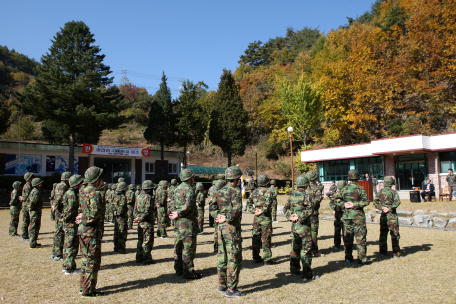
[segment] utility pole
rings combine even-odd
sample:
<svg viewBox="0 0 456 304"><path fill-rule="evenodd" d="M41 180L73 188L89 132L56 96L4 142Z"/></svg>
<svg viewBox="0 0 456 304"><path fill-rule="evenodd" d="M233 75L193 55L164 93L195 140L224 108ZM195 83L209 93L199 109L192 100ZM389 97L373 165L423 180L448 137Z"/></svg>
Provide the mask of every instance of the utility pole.
<svg viewBox="0 0 456 304"><path fill-rule="evenodd" d="M180 81L179 96L180 96L182 92L182 85L183 79L182 81L182 76L180 77Z"/></svg>
<svg viewBox="0 0 456 304"><path fill-rule="evenodd" d="M122 86L126 85L130 83L128 78L127 77L127 72L125 68L123 70L123 76L121 80L121 84Z"/></svg>

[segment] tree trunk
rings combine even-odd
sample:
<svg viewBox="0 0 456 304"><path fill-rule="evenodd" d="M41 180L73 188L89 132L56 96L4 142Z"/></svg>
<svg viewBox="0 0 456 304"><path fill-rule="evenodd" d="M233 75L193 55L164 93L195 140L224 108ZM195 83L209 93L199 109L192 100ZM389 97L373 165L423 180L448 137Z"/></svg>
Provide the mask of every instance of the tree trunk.
<svg viewBox="0 0 456 304"><path fill-rule="evenodd" d="M231 165L231 160L232 154L231 156L231 151L229 150L227 154L228 158L228 167L232 166Z"/></svg>
<svg viewBox="0 0 456 304"><path fill-rule="evenodd" d="M69 172L73 173L74 169L74 150L75 132L70 130L69 152L69 156L68 169ZM82 172L78 172L80 176L81 175L84 176L84 173Z"/></svg>
<svg viewBox="0 0 456 304"><path fill-rule="evenodd" d="M164 176L164 171L165 173L164 168L164 143L162 142L160 143L161 153L161 175Z"/></svg>
<svg viewBox="0 0 456 304"><path fill-rule="evenodd" d="M305 129L303 132L303 140L304 150L306 150L306 141L307 135Z"/></svg>
<svg viewBox="0 0 456 304"><path fill-rule="evenodd" d="M188 163L187 148L187 144L184 144L184 167L187 168L189 164Z"/></svg>

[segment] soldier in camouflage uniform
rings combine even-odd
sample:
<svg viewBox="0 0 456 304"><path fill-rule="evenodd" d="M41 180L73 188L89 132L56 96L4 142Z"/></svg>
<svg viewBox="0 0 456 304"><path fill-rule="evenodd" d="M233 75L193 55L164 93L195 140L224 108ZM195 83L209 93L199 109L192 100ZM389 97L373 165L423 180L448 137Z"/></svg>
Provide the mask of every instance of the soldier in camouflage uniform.
<svg viewBox="0 0 456 304"><path fill-rule="evenodd" d="M111 192L112 192L111 188L111 184L108 184L107 187L107 189L105 193L104 198L106 205L104 220L107 222L110 222L110 214L109 205L109 201L108 201L111 196Z"/></svg>
<svg viewBox="0 0 456 304"><path fill-rule="evenodd" d="M174 196L174 202L176 211L172 212L169 217L171 219L177 219L176 224L176 236L174 250L174 257L175 261L174 268L177 275L182 275L186 279L200 279L203 275L195 272L193 262L196 252L197 231L198 229L196 199L194 191L192 187L194 183L194 179L195 173L189 169L184 169L180 174L181 184L175 189Z"/></svg>
<svg viewBox="0 0 456 304"><path fill-rule="evenodd" d="M310 218L311 223L312 245L312 253L314 257L320 257L325 255L319 252L318 245L319 216L319 211L321 202L323 198L322 191L321 187L316 185L316 180L317 176L315 172L311 171L306 173L306 178L309 182L309 186L306 190L306 194L309 198L309 200L312 204L313 210L312 214Z"/></svg>
<svg viewBox="0 0 456 304"><path fill-rule="evenodd" d="M226 185L226 182L223 180L218 180L214 181L215 185L215 190L212 191L212 198L209 202L209 210L211 214L212 212L212 208L216 203L215 194L219 192L218 191ZM218 223L215 222L214 236L214 241L213 245L214 249L213 253L218 253Z"/></svg>
<svg viewBox="0 0 456 304"><path fill-rule="evenodd" d="M318 278L318 276L314 274L311 265L312 261L311 242L311 225L310 218L313 212L312 202L309 199L305 191L308 185L308 181L305 175L300 175L296 180L296 190L292 192L287 202L284 207L284 213L288 220L292 221L291 246L292 248L290 254L290 270L292 274L300 275L301 264L302 262L302 276L305 281Z"/></svg>
<svg viewBox="0 0 456 304"><path fill-rule="evenodd" d="M28 203L27 199L32 189L32 182L34 178L33 173L29 172L27 172L24 176L24 178L26 182L22 190L22 196L18 198L21 201L22 205L23 218L22 225L22 237L21 241L29 241L29 236L28 232L30 221L30 212Z"/></svg>
<svg viewBox="0 0 456 304"><path fill-rule="evenodd" d="M342 218L344 230L345 259L347 263L353 263L353 257L352 252L353 250L353 241L355 240L358 253L358 265L361 266L368 264L366 252L366 240L367 230L364 209L370 203L366 192L362 187L358 185L359 174L357 170L350 170L348 173L348 178L351 183L341 190L340 197L336 201L336 206L343 208L343 214Z"/></svg>
<svg viewBox="0 0 456 304"><path fill-rule="evenodd" d="M371 176L372 181L372 185L374 194L374 197L376 197L378 193L377 191L378 181L375 177L373 173Z"/></svg>
<svg viewBox="0 0 456 304"><path fill-rule="evenodd" d="M329 192L325 193L327 194L325 195L331 199L331 196L336 193L338 189L335 182L333 181L331 186L330 187Z"/></svg>
<svg viewBox="0 0 456 304"><path fill-rule="evenodd" d="M70 172L64 172L61 176L61 181L56 187L54 198L51 210L55 212L55 219L56 217L55 226L55 230L53 242L53 247L51 255L51 259L55 261L63 261L64 230L63 225L62 217L63 207L63 199L64 195L68 189L69 183L69 179L73 174Z"/></svg>
<svg viewBox="0 0 456 304"><path fill-rule="evenodd" d="M174 192L178 185L176 179L172 179L171 181L171 185L168 188L168 196L169 200L168 207L168 213L175 211L174 208L174 202L173 200ZM174 228L177 220L171 220L171 223Z"/></svg>
<svg viewBox="0 0 456 304"><path fill-rule="evenodd" d="M227 184L217 192L214 195L213 199L212 214L218 224L218 260L217 264L219 283L218 292L222 293L225 292L226 297L239 297L243 295L238 289L239 277L242 266L242 242L241 229L242 197L240 189L237 187L243 172L236 166L228 167L225 173Z"/></svg>
<svg viewBox="0 0 456 304"><path fill-rule="evenodd" d="M319 190L322 195L323 195L324 187L324 186L319 180L317 183L317 189Z"/></svg>
<svg viewBox="0 0 456 304"><path fill-rule="evenodd" d="M205 199L204 192L204 188L203 184L199 182L199 183L196 184L196 201L198 213L198 233L201 234L203 233L204 217Z"/></svg>
<svg viewBox="0 0 456 304"><path fill-rule="evenodd" d="M125 178L121 177L119 178L118 179L118 183L125 182Z"/></svg>
<svg viewBox="0 0 456 304"><path fill-rule="evenodd" d="M39 232L41 225L41 221L43 202L40 190L42 186L43 181L39 178L34 178L32 182L32 186L33 188L28 197L27 200L28 207L30 211L29 241L30 245L30 249L39 248L42 245L37 243Z"/></svg>
<svg viewBox="0 0 456 304"><path fill-rule="evenodd" d="M81 212L76 218L76 224L79 225L78 230L79 240L82 253L81 267L80 290L83 297L91 298L103 295L101 292L97 292L96 289L98 274L101 264L101 235L102 217L104 209L102 200L100 195L96 188L102 184L103 176L103 170L95 166L89 168L85 173L85 178L88 183L80 195L80 208Z"/></svg>
<svg viewBox="0 0 456 304"><path fill-rule="evenodd" d="M105 223L105 219L107 206L106 201L106 194L108 186L106 182L103 182L97 189L98 192L99 190L100 197L101 197L103 210L102 211L102 218L101 222L102 222L101 228L102 230L101 237L102 239L104 235ZM78 190L81 191L83 184L82 184L80 189ZM104 242L103 240L102 243Z"/></svg>
<svg viewBox="0 0 456 304"><path fill-rule="evenodd" d="M255 213L252 232L252 249L253 259L255 263L264 263L264 265L271 265L275 263L272 260L271 242L272 232L272 222L271 222L273 202L271 195L267 188L269 184L269 177L266 175L260 175L257 180L258 188L253 191L248 200L247 207L247 212ZM263 258L260 257L260 252L261 246L263 249Z"/></svg>
<svg viewBox="0 0 456 304"><path fill-rule="evenodd" d="M127 202L128 210L128 229L133 229L133 221L134 217L133 212L135 204L135 189L134 185L130 185L128 186L128 190L126 193Z"/></svg>
<svg viewBox="0 0 456 304"><path fill-rule="evenodd" d="M107 209L109 209L108 214L109 212L109 222L115 224L115 218L114 211L115 213L115 208L113 204L114 197L115 197L117 192L116 187L117 189L117 184L112 184L111 187L111 192L109 197L107 197Z"/></svg>
<svg viewBox="0 0 456 304"><path fill-rule="evenodd" d="M167 214L168 216L168 189L169 183L165 180L160 181L160 185L155 194L155 205L157 209L157 237L161 237L163 240L168 238L166 229L168 221Z"/></svg>
<svg viewBox="0 0 456 304"><path fill-rule="evenodd" d="M77 274L81 272L76 269L76 264L75 259L78 253L79 240L78 233L78 226L76 223L76 218L78 214L79 204L79 191L82 185L84 178L79 175L75 175L69 178L69 188L65 193L62 200L63 210L61 217L64 228L64 248L63 252L64 260L63 267L66 275Z"/></svg>
<svg viewBox="0 0 456 304"><path fill-rule="evenodd" d="M278 223L277 218L277 206L278 208L277 199L278 191L276 186L276 182L275 180L271 180L270 183L271 187L270 185L269 191L273 202L272 213L272 217L273 223Z"/></svg>
<svg viewBox="0 0 456 304"><path fill-rule="evenodd" d="M19 225L19 219L21 207L21 203L19 199L19 192L22 189L21 182L17 181L13 183L13 190L11 194L11 199L9 204L10 206L10 211L11 219L9 229L9 235L12 236L19 236L17 233L18 223Z"/></svg>
<svg viewBox="0 0 456 304"><path fill-rule="evenodd" d="M398 217L395 209L402 203L397 192L390 188L395 184L395 180L391 177L386 177L384 180L384 188L380 190L380 191L373 201L376 209L382 210L380 221L380 226L379 249L380 254L386 256L387 254L387 243L388 231L390 232L393 252L393 256L397 258L401 256L399 241L400 238Z"/></svg>
<svg viewBox="0 0 456 304"><path fill-rule="evenodd" d="M127 185L124 181L117 184L116 193L114 196L112 204L114 209L114 252L122 254L126 254L126 248L128 216L128 212L127 199L125 193L127 189Z"/></svg>
<svg viewBox="0 0 456 304"><path fill-rule="evenodd" d="M152 258L151 253L154 242L154 221L153 223L154 215L154 208L153 181L145 180L142 185L142 190L138 196L136 196L134 212L134 222L138 224L138 236L136 258L136 263L143 263L144 265L155 264L155 262Z"/></svg>
<svg viewBox="0 0 456 304"><path fill-rule="evenodd" d="M56 211L52 210L53 202L55 197L55 193L56 185L57 187L58 183L53 183L53 190L51 192L50 198L51 210L50 215L51 217L51 221L55 221L55 212Z"/></svg>
<svg viewBox="0 0 456 304"><path fill-rule="evenodd" d="M449 190L449 200L451 201L453 197L454 194L453 193L456 189L456 175L453 174L453 170L450 168L448 171L449 174L447 175L446 180L448 184ZM430 197L429 198L430 200Z"/></svg>
<svg viewBox="0 0 456 304"><path fill-rule="evenodd" d="M329 205L331 209L333 209L335 213L334 228L334 249L339 249L341 245L341 234L343 230L343 223L342 219L343 211L343 207L338 206L337 207L336 202L341 199L340 194L340 193L345 186L346 182L342 180L337 183L337 187L336 190L339 189L339 192L333 193L330 197L330 201Z"/></svg>
<svg viewBox="0 0 456 304"><path fill-rule="evenodd" d="M215 185L216 181L214 181L213 180L212 185L208 190L207 197L208 195L208 201L211 202L212 200L213 194L215 190L216 192L217 187ZM211 214L211 205L209 205L209 227L214 227L214 219Z"/></svg>

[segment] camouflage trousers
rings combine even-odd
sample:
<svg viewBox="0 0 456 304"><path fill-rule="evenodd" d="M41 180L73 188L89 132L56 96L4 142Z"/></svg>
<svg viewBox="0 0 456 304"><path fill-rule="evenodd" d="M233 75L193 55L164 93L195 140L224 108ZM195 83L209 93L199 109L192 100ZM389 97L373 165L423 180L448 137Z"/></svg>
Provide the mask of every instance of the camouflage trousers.
<svg viewBox="0 0 456 304"><path fill-rule="evenodd" d="M400 250L399 241L400 237L399 230L398 216L389 212L385 214L383 212L380 218L380 227L379 250L381 254L386 254L388 250L387 247L387 242L388 232L390 232L393 252L394 256L400 254Z"/></svg>
<svg viewBox="0 0 456 304"><path fill-rule="evenodd" d="M176 223L176 235L174 247L174 268L177 275L190 276L194 271L194 263L193 261L196 253L197 229L197 221L193 221L188 219L178 219Z"/></svg>
<svg viewBox="0 0 456 304"><path fill-rule="evenodd" d="M52 208L50 213L51 221L55 221L55 211L52 211ZM51 204L52 206L52 203Z"/></svg>
<svg viewBox="0 0 456 304"><path fill-rule="evenodd" d="M456 189L456 185L450 185L448 186L449 190L449 201L452 201L453 195L453 193Z"/></svg>
<svg viewBox="0 0 456 304"><path fill-rule="evenodd" d="M198 207L198 233L202 233L203 232L204 218L204 208L202 208Z"/></svg>
<svg viewBox="0 0 456 304"><path fill-rule="evenodd" d="M157 236L162 237L167 237L167 231L166 231L168 220L167 212L165 207L158 207L157 210Z"/></svg>
<svg viewBox="0 0 456 304"><path fill-rule="evenodd" d="M114 216L114 235L113 239L114 245L114 251L118 252L119 253L125 253L126 249L127 232L127 218L120 216Z"/></svg>
<svg viewBox="0 0 456 304"><path fill-rule="evenodd" d="M242 266L243 259L242 258L242 240L240 227L233 226L227 223L218 224L218 255L217 268L219 281L219 285L226 285L228 288L233 289L237 287L239 282L239 277Z"/></svg>
<svg viewBox="0 0 456 304"><path fill-rule="evenodd" d="M316 254L319 252L318 245L318 238L319 222L319 218L318 214L312 214L310 217L311 228L311 232L312 242L311 241L312 249L311 247L312 254Z"/></svg>
<svg viewBox="0 0 456 304"><path fill-rule="evenodd" d="M356 242L358 254L358 259L362 262L367 262L366 249L366 243L367 229L365 220L353 220L347 219L343 221L344 235L345 257L347 259L353 259L353 253L352 255L354 241Z"/></svg>
<svg viewBox="0 0 456 304"><path fill-rule="evenodd" d="M209 227L214 227L215 221L215 220L211 215L209 212Z"/></svg>
<svg viewBox="0 0 456 304"><path fill-rule="evenodd" d="M272 219L273 221L277 221L277 200L275 200L277 199L273 200L272 211Z"/></svg>
<svg viewBox="0 0 456 304"><path fill-rule="evenodd" d="M306 278L310 278L314 275L311 266L312 261L311 242L311 227L310 220L308 219L300 223L296 223L292 224L291 242L290 263L290 271L295 274L299 273L302 262L303 276Z"/></svg>
<svg viewBox="0 0 456 304"><path fill-rule="evenodd" d="M54 234L53 243L52 255L53 255L57 257L62 257L63 255L64 235L63 223L61 219L61 214L60 212L56 210L55 213L55 219L56 217L55 226L55 230Z"/></svg>
<svg viewBox="0 0 456 304"><path fill-rule="evenodd" d="M17 235L17 229L18 227L20 214L21 208L16 206L10 206L10 212L11 218L9 228L9 234L10 236L14 236Z"/></svg>
<svg viewBox="0 0 456 304"><path fill-rule="evenodd" d="M79 225L73 224L69 227L64 225L64 244L63 255L64 259L63 268L69 272L73 272L76 268L76 264L75 259L78 253L79 242L79 238L77 234L78 226Z"/></svg>
<svg viewBox="0 0 456 304"><path fill-rule="evenodd" d="M335 211L334 230L334 246L339 247L341 246L341 236L343 233L343 222L341 218L342 218L343 212L341 211Z"/></svg>
<svg viewBox="0 0 456 304"><path fill-rule="evenodd" d="M29 238L29 233L28 233L30 222L30 212L25 208L22 209L23 213L22 230L22 238L27 239Z"/></svg>
<svg viewBox="0 0 456 304"><path fill-rule="evenodd" d="M132 206L128 206L128 229L133 229L133 213L134 207Z"/></svg>
<svg viewBox="0 0 456 304"><path fill-rule="evenodd" d="M84 294L89 294L95 291L97 282L98 274L101 264L101 240L100 238L80 236L79 239L82 255L81 268L80 287L80 291Z"/></svg>
<svg viewBox="0 0 456 304"><path fill-rule="evenodd" d="M252 248L253 260L257 260L261 259L260 254L260 249L263 248L263 257L264 261L268 261L272 259L271 243L272 231L272 223L265 225L260 225L256 222L254 222L252 232Z"/></svg>
<svg viewBox="0 0 456 304"><path fill-rule="evenodd" d="M37 241L41 224L41 214L42 216L41 210L37 210L37 211L32 210L31 212L30 210L30 222L28 234L30 247L34 247L37 245Z"/></svg>
<svg viewBox="0 0 456 304"><path fill-rule="evenodd" d="M154 241L154 225L147 223L138 223L138 239L137 243L136 262L140 262L147 263L152 261L151 251L153 247Z"/></svg>
<svg viewBox="0 0 456 304"><path fill-rule="evenodd" d="M111 207L109 202L107 202L106 205L105 216L105 220L109 222L112 222L112 218Z"/></svg>
<svg viewBox="0 0 456 304"><path fill-rule="evenodd" d="M217 251L218 251L218 223L215 223L214 236L214 252Z"/></svg>

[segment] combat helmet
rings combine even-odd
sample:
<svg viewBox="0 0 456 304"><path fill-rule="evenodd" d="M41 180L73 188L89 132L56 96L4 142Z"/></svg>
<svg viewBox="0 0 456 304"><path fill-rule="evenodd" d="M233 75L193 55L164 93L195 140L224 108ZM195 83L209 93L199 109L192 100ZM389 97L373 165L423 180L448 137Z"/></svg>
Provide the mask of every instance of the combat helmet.
<svg viewBox="0 0 456 304"><path fill-rule="evenodd" d="M160 186L163 187L168 187L169 186L169 182L166 180L161 180L159 183Z"/></svg>
<svg viewBox="0 0 456 304"><path fill-rule="evenodd" d="M240 168L236 166L232 166L228 168L227 168L225 172L225 176L226 180L234 180L239 178L242 176L242 172Z"/></svg>
<svg viewBox="0 0 456 304"><path fill-rule="evenodd" d="M70 179L70 178L73 174L70 172L64 172L61 176L61 180L64 181L66 181Z"/></svg>
<svg viewBox="0 0 456 304"><path fill-rule="evenodd" d="M270 181L269 177L267 175L263 174L258 177L257 183L259 187L263 187L267 185Z"/></svg>
<svg viewBox="0 0 456 304"><path fill-rule="evenodd" d="M27 181L31 180L29 179L35 176L34 175L32 172L28 172L24 175L24 179Z"/></svg>
<svg viewBox="0 0 456 304"><path fill-rule="evenodd" d="M13 184L13 188L16 189L18 189L20 187L21 183L20 181L15 181Z"/></svg>
<svg viewBox="0 0 456 304"><path fill-rule="evenodd" d="M200 190L198 191L204 190L204 187L202 183L200 182L199 181L196 185L196 189L197 191Z"/></svg>
<svg viewBox="0 0 456 304"><path fill-rule="evenodd" d="M32 182L32 187L36 187L41 184L44 183L42 182L44 181L39 178L34 178Z"/></svg>
<svg viewBox="0 0 456 304"><path fill-rule="evenodd" d="M314 171L310 171L305 174L305 175L308 181L313 181L317 179L317 176L315 172Z"/></svg>
<svg viewBox="0 0 456 304"><path fill-rule="evenodd" d="M142 183L142 186L138 186L138 190L142 188L144 190L152 189L154 188L154 184L151 180L147 180Z"/></svg>
<svg viewBox="0 0 456 304"><path fill-rule="evenodd" d="M119 184L118 182L116 189L118 192L123 191L127 189L127 184L124 182L120 182Z"/></svg>
<svg viewBox="0 0 456 304"><path fill-rule="evenodd" d="M193 170L187 168L187 169L182 170L180 174L180 178L182 182L185 181L186 181L194 177L195 175L194 171L191 171Z"/></svg>
<svg viewBox="0 0 456 304"><path fill-rule="evenodd" d="M215 183L216 188L219 189L220 189L226 185L226 181L224 180L216 180Z"/></svg>
<svg viewBox="0 0 456 304"><path fill-rule="evenodd" d="M395 181L393 177L389 176L388 176L384 178L384 185L390 187L393 185L395 185Z"/></svg>
<svg viewBox="0 0 456 304"><path fill-rule="evenodd" d="M116 184L111 184L110 188L111 190L115 190L116 188Z"/></svg>
<svg viewBox="0 0 456 304"><path fill-rule="evenodd" d="M351 180L358 180L359 178L359 172L357 170L353 169L348 172L348 179Z"/></svg>
<svg viewBox="0 0 456 304"><path fill-rule="evenodd" d="M106 190L108 186L106 182L103 182L99 188L102 192L103 191Z"/></svg>
<svg viewBox="0 0 456 304"><path fill-rule="evenodd" d="M272 185L276 185L276 181L275 180L271 180L270 183Z"/></svg>
<svg viewBox="0 0 456 304"><path fill-rule="evenodd" d="M84 176L88 183L91 184L96 182L100 177L103 173L103 169L99 168L95 166L93 166L86 170L86 171Z"/></svg>
<svg viewBox="0 0 456 304"><path fill-rule="evenodd" d="M119 178L118 179L118 183L125 182L125 178L121 177Z"/></svg>
<svg viewBox="0 0 456 304"><path fill-rule="evenodd" d="M304 187L309 185L308 180L306 176L308 174L304 175L305 174L298 176L295 183L297 187Z"/></svg>
<svg viewBox="0 0 456 304"><path fill-rule="evenodd" d="M338 180L337 187L339 190L340 190L344 188L346 184L344 180L340 180L339 182Z"/></svg>
<svg viewBox="0 0 456 304"><path fill-rule="evenodd" d="M128 187L129 190L135 190L135 186L132 184L131 183Z"/></svg>
<svg viewBox="0 0 456 304"><path fill-rule="evenodd" d="M72 186L72 188L79 185L80 184L84 181L84 178L80 175L74 175L69 178L69 184L71 188Z"/></svg>
<svg viewBox="0 0 456 304"><path fill-rule="evenodd" d="M177 183L177 179L172 179L171 181L171 185L176 185Z"/></svg>

